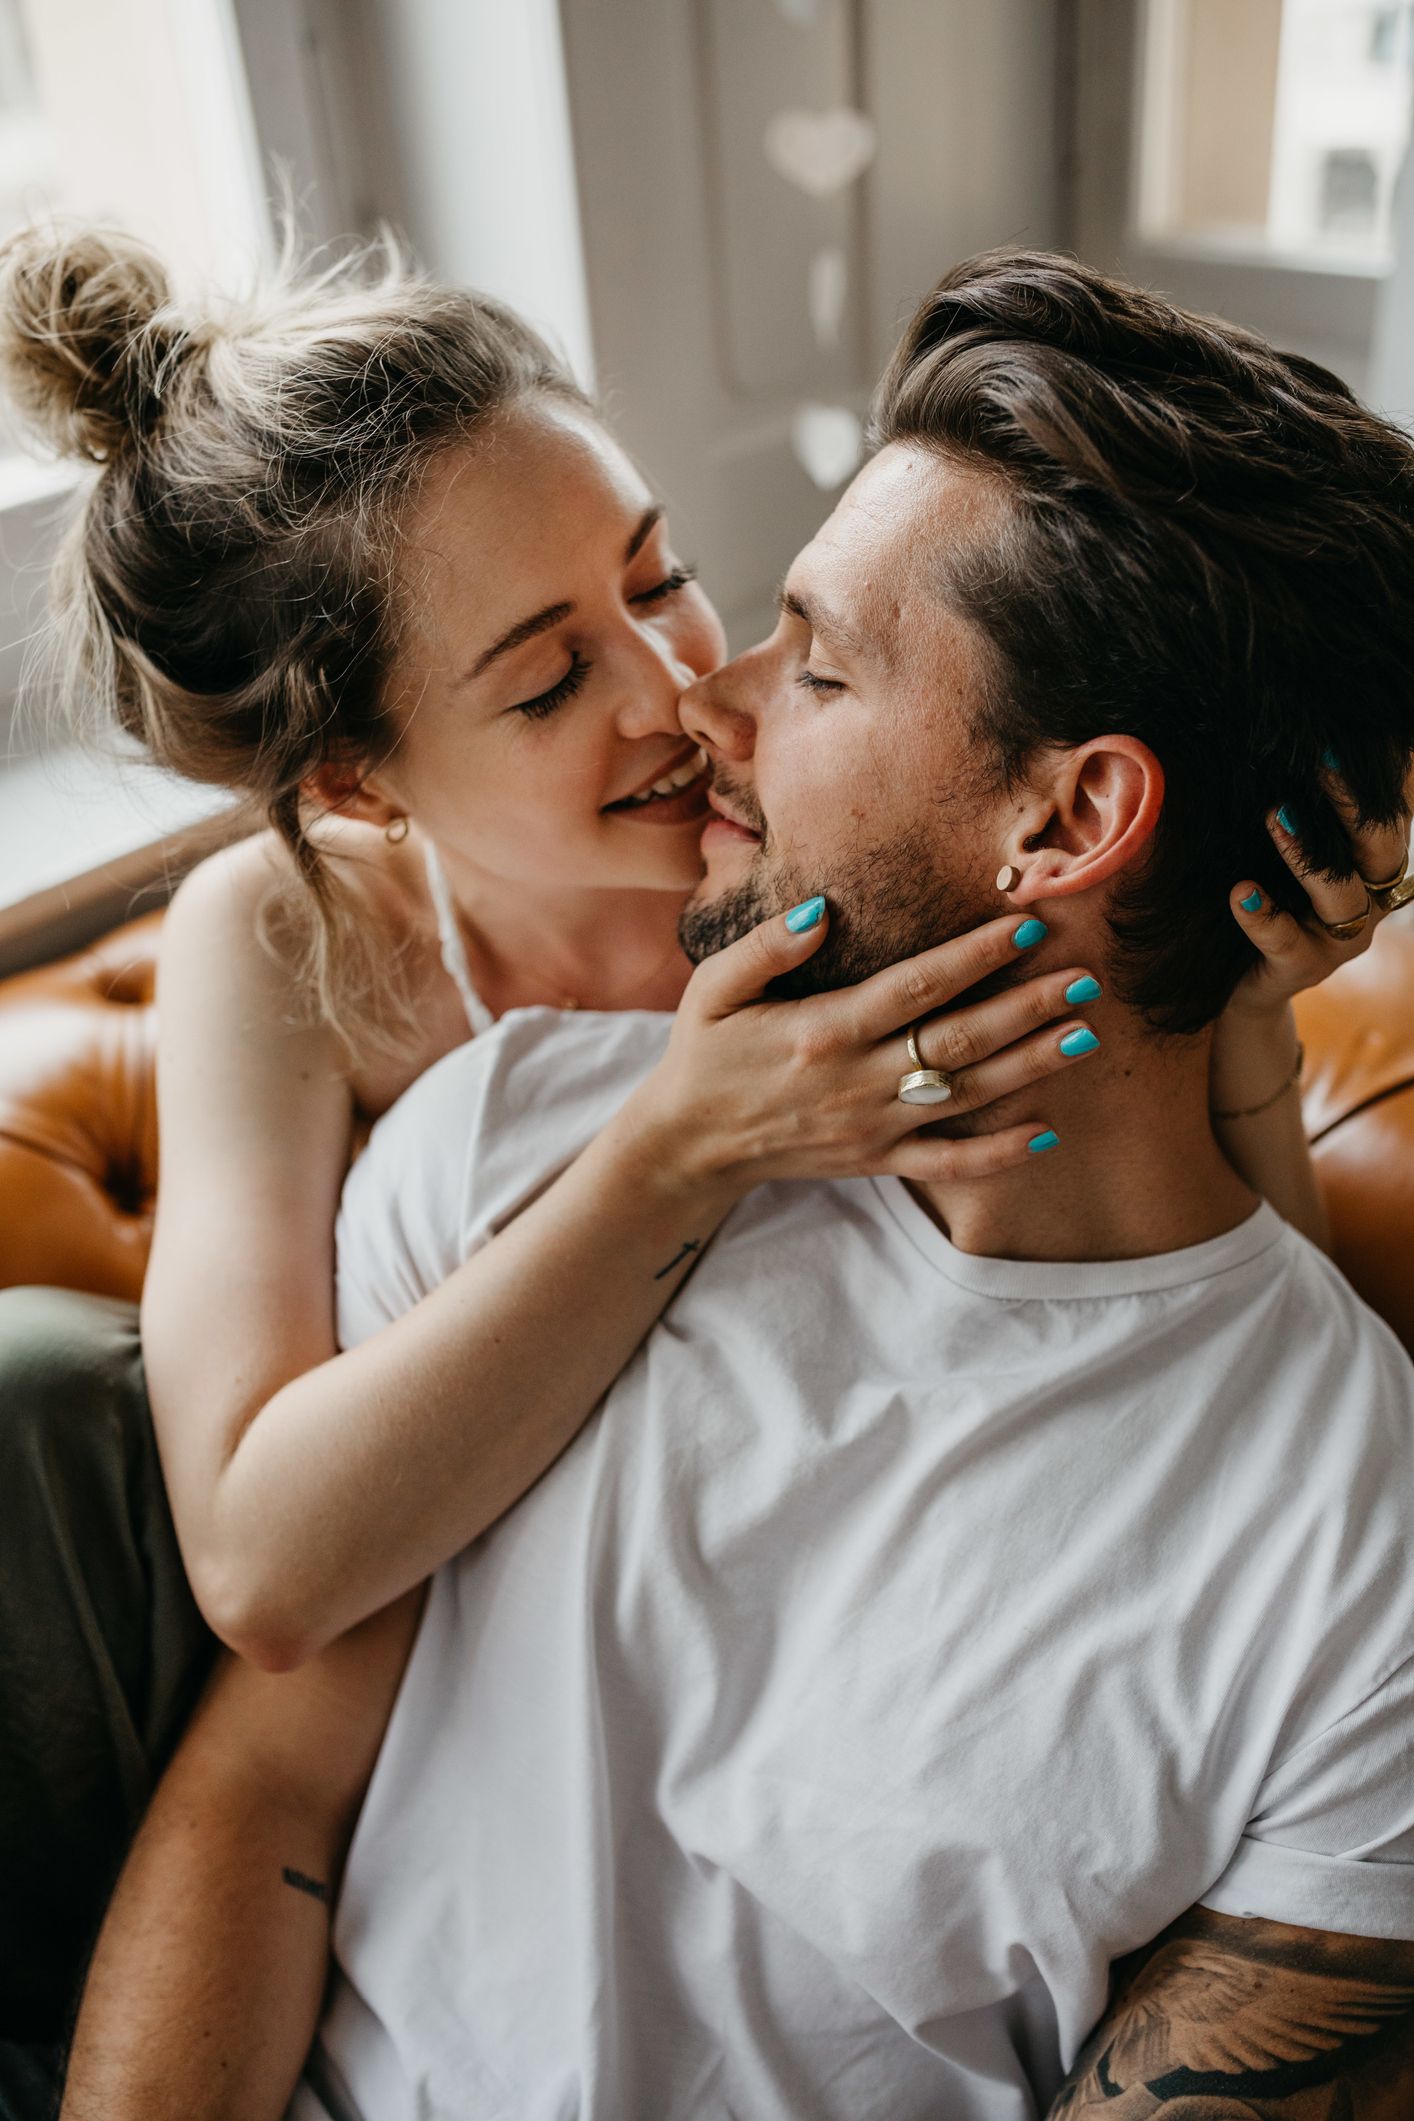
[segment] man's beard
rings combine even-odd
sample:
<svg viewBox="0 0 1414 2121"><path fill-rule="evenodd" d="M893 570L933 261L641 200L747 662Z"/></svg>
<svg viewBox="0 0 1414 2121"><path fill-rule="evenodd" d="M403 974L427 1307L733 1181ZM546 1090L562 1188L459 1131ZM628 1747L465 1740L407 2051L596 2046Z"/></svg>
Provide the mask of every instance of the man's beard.
<svg viewBox="0 0 1414 2121"><path fill-rule="evenodd" d="M833 858L823 885L829 904L829 931L823 943L801 965L770 983L772 998L795 999L854 985L899 960L911 957L978 924L996 910L995 902L938 873L942 827L930 834L921 824L886 843L850 849L846 865ZM809 898L823 887L819 877L802 874L792 863L769 864L765 819L751 789L733 784L719 769L713 783L738 817L763 835L751 869L738 885L707 898L695 893L680 916L679 935L685 953L694 964L730 945L760 923Z"/></svg>

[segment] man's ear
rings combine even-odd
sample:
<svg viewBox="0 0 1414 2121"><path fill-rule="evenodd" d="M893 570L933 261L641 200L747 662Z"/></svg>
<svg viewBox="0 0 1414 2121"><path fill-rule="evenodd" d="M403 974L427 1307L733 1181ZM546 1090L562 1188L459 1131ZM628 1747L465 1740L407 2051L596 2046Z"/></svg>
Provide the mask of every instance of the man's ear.
<svg viewBox="0 0 1414 2121"><path fill-rule="evenodd" d="M369 779L352 765L326 762L307 776L300 786L307 801L321 811L355 819L383 828L402 813L399 805L385 794L377 781Z"/></svg>
<svg viewBox="0 0 1414 2121"><path fill-rule="evenodd" d="M1021 881L1007 895L1012 904L1021 905L1083 893L1109 883L1143 856L1155 829L1164 799L1164 771L1151 749L1135 738L1120 735L1098 738L1075 748L1049 752L1043 780L1011 829L999 858L1021 870Z"/></svg>

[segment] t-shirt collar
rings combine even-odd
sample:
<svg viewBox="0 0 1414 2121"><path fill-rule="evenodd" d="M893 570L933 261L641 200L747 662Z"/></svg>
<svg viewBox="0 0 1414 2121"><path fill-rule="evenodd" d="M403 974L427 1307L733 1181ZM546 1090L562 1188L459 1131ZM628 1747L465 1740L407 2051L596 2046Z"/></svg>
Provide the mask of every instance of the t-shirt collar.
<svg viewBox="0 0 1414 2121"><path fill-rule="evenodd" d="M882 1203L916 1249L954 1283L977 1294L994 1298L1046 1300L1113 1297L1172 1288L1231 1271L1282 1241L1288 1227L1267 1201L1231 1230L1199 1244L1164 1253L1114 1261L1067 1262L1011 1260L966 1253L956 1249L901 1179L882 1176L871 1181Z"/></svg>

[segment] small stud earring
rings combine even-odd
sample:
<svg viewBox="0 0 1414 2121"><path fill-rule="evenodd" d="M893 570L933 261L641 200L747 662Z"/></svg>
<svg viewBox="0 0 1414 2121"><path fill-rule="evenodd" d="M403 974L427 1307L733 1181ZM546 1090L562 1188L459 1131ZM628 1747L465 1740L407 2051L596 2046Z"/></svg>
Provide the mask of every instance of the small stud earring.
<svg viewBox="0 0 1414 2121"><path fill-rule="evenodd" d="M410 819L405 815L398 815L393 818L385 828L385 838L389 843L398 844L407 838L410 827Z"/></svg>
<svg viewBox="0 0 1414 2121"><path fill-rule="evenodd" d="M1005 865L996 878L996 888L1000 893L1007 894L1015 890L1021 879L1021 870L1013 865Z"/></svg>

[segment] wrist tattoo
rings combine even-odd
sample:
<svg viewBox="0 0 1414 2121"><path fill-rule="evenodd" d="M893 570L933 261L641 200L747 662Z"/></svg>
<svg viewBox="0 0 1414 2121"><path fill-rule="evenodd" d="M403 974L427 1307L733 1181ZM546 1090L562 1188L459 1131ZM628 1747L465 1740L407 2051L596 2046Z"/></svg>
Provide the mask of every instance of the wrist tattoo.
<svg viewBox="0 0 1414 2121"><path fill-rule="evenodd" d="M684 1243L677 1254L653 1276L655 1282L664 1278L673 1271L686 1259L700 1251L700 1240L691 1240Z"/></svg>
<svg viewBox="0 0 1414 2121"><path fill-rule="evenodd" d="M326 1907L330 1905L331 1897L328 1885L291 1866L282 1866L283 1882L317 1900Z"/></svg>

